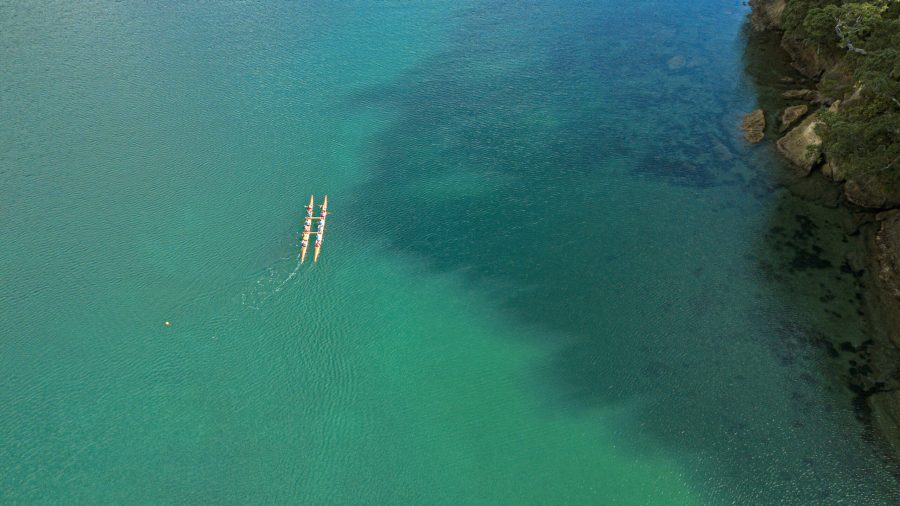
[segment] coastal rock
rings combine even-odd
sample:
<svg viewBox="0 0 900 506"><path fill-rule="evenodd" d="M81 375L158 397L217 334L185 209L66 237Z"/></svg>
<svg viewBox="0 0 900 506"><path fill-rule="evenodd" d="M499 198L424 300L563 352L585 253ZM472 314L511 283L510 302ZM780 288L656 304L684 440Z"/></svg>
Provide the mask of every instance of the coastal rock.
<svg viewBox="0 0 900 506"><path fill-rule="evenodd" d="M897 367L900 362L896 355L900 350L900 335L897 331L900 326L900 210L895 209L876 214L877 226L874 242L874 266L879 296L885 309L885 313L890 323L887 327L894 330L887 333L890 343L886 343L887 348L883 347L875 357L886 355L892 364L886 368L879 368L889 372L885 377L899 378ZM890 391L872 393L867 399L873 418L873 423L898 454L900 454L900 393L895 382L888 381L886 385ZM894 349L889 349L892 342Z"/></svg>
<svg viewBox="0 0 900 506"><path fill-rule="evenodd" d="M821 168L821 172L829 179L833 181L838 182L843 181L837 178L840 176L836 176L835 171L835 167L833 163L829 160L824 163Z"/></svg>
<svg viewBox="0 0 900 506"><path fill-rule="evenodd" d="M789 190L792 195L796 196L805 201L831 208L836 208L840 205L842 198L841 188L824 178L816 177L804 177L791 179L783 178L782 184Z"/></svg>
<svg viewBox="0 0 900 506"><path fill-rule="evenodd" d="M810 100L810 104L815 105L823 105L827 107L831 107L834 103L838 103L841 101L835 101L835 99L831 97L824 96L816 92L815 97Z"/></svg>
<svg viewBox="0 0 900 506"><path fill-rule="evenodd" d="M821 157L822 149L822 141L815 130L819 123L813 115L805 120L776 142L777 148L799 169L799 173L804 176L808 175Z"/></svg>
<svg viewBox="0 0 900 506"><path fill-rule="evenodd" d="M876 278L881 294L881 298L885 305L889 315L893 315L895 319L900 316L900 210L895 209L877 214L878 227L875 237L875 262ZM892 333L890 337L896 347L900 349L900 334Z"/></svg>
<svg viewBox="0 0 900 506"><path fill-rule="evenodd" d="M680 55L676 55L671 58L667 61L667 65L670 70L677 70L685 65L685 61L684 57Z"/></svg>
<svg viewBox="0 0 900 506"><path fill-rule="evenodd" d="M802 39L797 39L784 36L781 41L781 47L791 56L791 66L803 75L809 78L817 79L831 64L815 47L808 44Z"/></svg>
<svg viewBox="0 0 900 506"><path fill-rule="evenodd" d="M844 186L844 192L847 199L854 204L864 208L878 209L884 207L885 199L879 192L874 190L870 180L863 178L848 180Z"/></svg>
<svg viewBox="0 0 900 506"><path fill-rule="evenodd" d="M847 99L843 102L842 107L845 108L851 108L862 103L863 100L862 93L864 86L860 85L856 87L855 86L854 90Z"/></svg>
<svg viewBox="0 0 900 506"><path fill-rule="evenodd" d="M876 249L876 256L878 268L878 280L881 285L896 301L900 301L900 210L893 210L878 214L879 227L875 237Z"/></svg>
<svg viewBox="0 0 900 506"><path fill-rule="evenodd" d="M782 97L786 99L793 100L800 100L811 101L817 98L817 92L813 90L805 89L800 89L796 90L789 90L782 93Z"/></svg>
<svg viewBox="0 0 900 506"><path fill-rule="evenodd" d="M886 185L873 176L859 176L848 179L844 186L844 192L847 199L851 202L859 206L872 209L885 209L900 206L900 188L893 185Z"/></svg>
<svg viewBox="0 0 900 506"><path fill-rule="evenodd" d="M807 105L788 106L783 112L780 118L781 126L779 131L782 133L786 131L799 119L807 113L808 109Z"/></svg>
<svg viewBox="0 0 900 506"><path fill-rule="evenodd" d="M842 182L846 180L847 176L845 172L832 160L826 158L826 162L822 166L821 170L824 175L829 179L835 182Z"/></svg>
<svg viewBox="0 0 900 506"><path fill-rule="evenodd" d="M827 65L820 79L820 83L819 90L827 90L828 96L821 96L817 102L827 105L836 98L842 98L846 95L850 94L855 89L857 81L853 76L855 71L844 61L838 60Z"/></svg>
<svg viewBox="0 0 900 506"><path fill-rule="evenodd" d="M744 130L744 136L747 141L752 144L758 143L764 137L765 125L765 116L762 109L758 109L744 116L741 126L742 130Z"/></svg>
<svg viewBox="0 0 900 506"><path fill-rule="evenodd" d="M900 453L900 391L893 391L875 393L866 399L873 415L873 422L887 441L893 446L895 452Z"/></svg>
<svg viewBox="0 0 900 506"><path fill-rule="evenodd" d="M855 273L859 273L865 270L866 266L866 259L862 252L854 251L849 253L845 256L845 260L848 267Z"/></svg>
<svg viewBox="0 0 900 506"><path fill-rule="evenodd" d="M772 28L779 29L783 29L782 22L782 16L785 6L785 0L749 0L749 3L752 8L750 19L751 24L755 30L762 31Z"/></svg>
<svg viewBox="0 0 900 506"><path fill-rule="evenodd" d="M838 167L834 166L831 170L833 177L844 177L848 180L844 185L844 194L848 201L861 207L872 209L891 209L900 207L900 186L893 179L891 173L884 171L878 171L860 174L848 174L837 171Z"/></svg>
<svg viewBox="0 0 900 506"><path fill-rule="evenodd" d="M897 214L899 210L888 210L886 211L879 212L875 214L875 222L889 221L893 219Z"/></svg>
<svg viewBox="0 0 900 506"><path fill-rule="evenodd" d="M871 213L863 212L865 213L851 213L851 221L849 226L853 228L848 233L852 234L859 230L862 227L873 223L876 221L874 217Z"/></svg>

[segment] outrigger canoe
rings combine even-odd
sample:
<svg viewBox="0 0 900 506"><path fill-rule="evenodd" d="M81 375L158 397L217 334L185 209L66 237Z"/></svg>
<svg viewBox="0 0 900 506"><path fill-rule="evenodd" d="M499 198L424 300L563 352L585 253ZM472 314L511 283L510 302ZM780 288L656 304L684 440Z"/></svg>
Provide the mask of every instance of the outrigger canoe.
<svg viewBox="0 0 900 506"><path fill-rule="evenodd" d="M311 228L312 218L314 210L314 198L311 194L309 204L306 208L307 212L301 241L301 250L300 259L301 263L304 262L307 254L308 244ZM318 245L316 249L318 252Z"/></svg>
<svg viewBox="0 0 900 506"><path fill-rule="evenodd" d="M318 225L316 234L317 236L314 248L314 262L317 262L320 252L321 245L323 240L325 229L325 225L327 213L327 195L323 198L323 203L321 206L321 216Z"/></svg>

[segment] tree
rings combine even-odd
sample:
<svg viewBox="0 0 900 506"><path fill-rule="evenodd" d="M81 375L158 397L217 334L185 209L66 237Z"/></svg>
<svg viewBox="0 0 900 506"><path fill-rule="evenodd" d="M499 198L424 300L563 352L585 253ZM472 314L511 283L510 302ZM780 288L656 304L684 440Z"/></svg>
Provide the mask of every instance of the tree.
<svg viewBox="0 0 900 506"><path fill-rule="evenodd" d="M866 56L867 52L862 46L867 38L882 25L882 14L887 9L887 5L876 2L865 2L863 3L847 3L840 5L829 5L820 8L816 7L809 10L803 22L803 29L807 38L827 48L837 42L837 46L848 51Z"/></svg>

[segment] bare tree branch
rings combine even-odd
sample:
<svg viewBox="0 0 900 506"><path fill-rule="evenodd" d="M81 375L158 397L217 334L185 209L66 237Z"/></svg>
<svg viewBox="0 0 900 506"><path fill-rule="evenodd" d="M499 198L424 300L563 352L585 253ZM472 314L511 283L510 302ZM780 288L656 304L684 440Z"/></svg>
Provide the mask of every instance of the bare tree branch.
<svg viewBox="0 0 900 506"><path fill-rule="evenodd" d="M867 55L867 53L864 49L855 47L848 37L843 33L842 28L845 28L843 21L836 17L835 18L836 23L835 28L836 34L848 50L863 55ZM852 34L860 30L858 27L854 29L851 29L849 33ZM861 18L857 16L856 23L858 25L861 19Z"/></svg>
<svg viewBox="0 0 900 506"><path fill-rule="evenodd" d="M882 170L886 170L888 169L895 163L899 160L900 160L900 155L899 155L893 159L887 166L882 169Z"/></svg>

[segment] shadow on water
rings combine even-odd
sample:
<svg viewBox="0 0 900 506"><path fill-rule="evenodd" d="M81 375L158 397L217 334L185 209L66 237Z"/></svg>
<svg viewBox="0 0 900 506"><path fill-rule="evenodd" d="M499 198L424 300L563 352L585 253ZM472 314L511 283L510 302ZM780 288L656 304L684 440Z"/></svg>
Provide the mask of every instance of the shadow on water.
<svg viewBox="0 0 900 506"><path fill-rule="evenodd" d="M347 98L348 109L380 108L393 114L393 121L370 143L369 178L361 184L359 201L379 204L348 210L364 223L378 222L383 209L400 209L385 232L391 248L421 259L434 271L459 273L481 290L497 295L498 304L513 318L549 331L559 349L540 376L552 386L555 406L579 410L628 405L622 440L636 451L654 452L663 447L682 457L701 493L718 500L798 502L869 493L865 463L840 463L847 448L831 426L835 406L816 369L807 367L820 356L793 315L771 313L768 285L760 287L754 268L768 265L758 258L793 256L796 269L810 272L837 267L815 248L782 252L765 240L761 252L741 253L742 236L761 233L753 220L704 234L720 208L725 217L764 212L774 198L760 168L774 161L739 143L734 129L740 118L730 97L741 84L740 68L732 64L740 43L720 28L721 18L739 16L710 1L691 5L651 3L616 10L602 5L582 5L561 10L548 5L512 6L497 2L464 14L446 51L423 62L396 81ZM769 276L777 279L783 265L771 261ZM772 230L786 217L774 215Z"/></svg>
<svg viewBox="0 0 900 506"><path fill-rule="evenodd" d="M807 178L798 178L784 161L775 160L772 178L781 189L776 195L766 232L757 248L756 261L760 273L784 304L797 315L791 324L772 334L769 346L786 367L800 361L816 363L827 375L827 388L838 392L847 402L839 407L846 410L849 406L859 424L855 427L872 452L880 457L894 476L900 479L900 470L896 457L874 431L866 398L873 393L900 387L900 359L895 349L882 346L888 332L880 323L880 303L872 289L873 281L865 245L866 237L873 227L874 213L864 212L846 204L840 188L816 170ZM790 57L779 47L780 33L754 32L747 27L748 44L744 56L747 72L761 107L768 113L767 134L771 140L779 137L777 113L794 102L782 98L781 93L789 89L810 88L816 85L790 67ZM793 392L792 397L803 399L803 393Z"/></svg>
<svg viewBox="0 0 900 506"><path fill-rule="evenodd" d="M784 368L793 408L807 420L820 419L838 430L832 437L843 435L847 438L840 446L832 443L831 456L816 466L821 473L824 464L829 474L866 476L872 487L861 487L860 491L876 491L865 500L895 502L900 498L900 469L890 449L873 431L866 397L887 388L896 388L900 379L900 356L878 345L886 330L878 325L880 305L870 287L873 282L864 240L874 216L845 205L840 188L817 171L807 178L798 178L788 163L775 153L774 140L781 136L777 114L793 102L782 98L783 91L816 86L792 68L789 57L780 47L780 33L756 32L745 26L746 47L744 51L745 73L761 108L767 113L767 141L760 146L773 192L764 232L753 249L752 260L759 275L779 303L770 332L762 334L767 347ZM835 501L843 496L824 481L820 496ZM843 455L835 447L846 449Z"/></svg>

